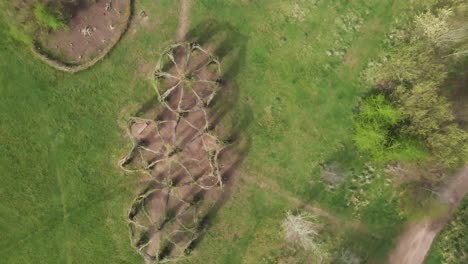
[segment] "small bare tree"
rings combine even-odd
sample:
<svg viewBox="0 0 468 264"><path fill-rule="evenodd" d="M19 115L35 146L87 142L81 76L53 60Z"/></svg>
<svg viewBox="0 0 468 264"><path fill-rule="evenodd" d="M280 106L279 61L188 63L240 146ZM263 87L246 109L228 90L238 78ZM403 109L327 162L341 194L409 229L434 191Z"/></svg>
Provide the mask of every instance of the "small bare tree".
<svg viewBox="0 0 468 264"><path fill-rule="evenodd" d="M458 23L452 18L454 13L452 9L442 8L437 10L435 14L429 11L416 16L415 23L416 29L425 37L440 47L453 49L451 56L459 57L467 53L468 53L468 45L466 45L466 41L468 38L468 26L464 23Z"/></svg>
<svg viewBox="0 0 468 264"><path fill-rule="evenodd" d="M326 250L320 242L318 237L321 226L318 222L317 216L304 212L297 214L293 214L288 212L285 218L282 223L282 227L286 241L294 247L301 248L312 254L315 259L315 263L321 263L325 262L329 259L329 255Z"/></svg>
<svg viewBox="0 0 468 264"><path fill-rule="evenodd" d="M294 246L302 248L306 250L316 251L319 245L317 241L318 231L320 226L317 222L317 218L313 215L306 213L302 213L295 215L288 212L286 217L282 224L283 229L286 241Z"/></svg>

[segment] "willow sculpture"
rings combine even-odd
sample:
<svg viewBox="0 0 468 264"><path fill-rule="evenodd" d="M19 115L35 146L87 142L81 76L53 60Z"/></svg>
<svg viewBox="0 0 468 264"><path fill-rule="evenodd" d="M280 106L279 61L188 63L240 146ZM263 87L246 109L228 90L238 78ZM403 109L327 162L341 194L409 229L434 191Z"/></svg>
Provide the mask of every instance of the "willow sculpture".
<svg viewBox="0 0 468 264"><path fill-rule="evenodd" d="M132 144L131 150L119 163L120 167L127 172L142 172L151 178L149 185L134 201L128 213L128 221L132 246L144 257L147 263L159 263L176 260L186 255L195 241L203 231L203 220L213 205L219 198L223 190L222 166L220 165L219 158L226 146L212 131L213 125L209 115L209 109L220 87L220 63L216 58L196 44L190 43L174 44L163 52L156 66L153 83L158 100L163 107L156 119L130 117L127 126L127 132Z"/></svg>

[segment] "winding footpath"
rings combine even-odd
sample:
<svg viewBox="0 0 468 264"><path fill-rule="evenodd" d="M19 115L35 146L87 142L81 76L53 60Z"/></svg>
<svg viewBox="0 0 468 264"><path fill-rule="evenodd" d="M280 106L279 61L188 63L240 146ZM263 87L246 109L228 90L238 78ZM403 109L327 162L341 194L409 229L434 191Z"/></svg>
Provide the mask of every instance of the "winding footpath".
<svg viewBox="0 0 468 264"><path fill-rule="evenodd" d="M448 212L441 217L431 219L427 219L420 222L410 224L401 236L395 249L390 256L389 263L392 264L419 264L423 263L433 241L437 235L443 228L447 224L455 210L458 208L463 198L468 192L468 166L467 166L453 177L447 186L441 190L440 195L441 200L448 205Z"/></svg>

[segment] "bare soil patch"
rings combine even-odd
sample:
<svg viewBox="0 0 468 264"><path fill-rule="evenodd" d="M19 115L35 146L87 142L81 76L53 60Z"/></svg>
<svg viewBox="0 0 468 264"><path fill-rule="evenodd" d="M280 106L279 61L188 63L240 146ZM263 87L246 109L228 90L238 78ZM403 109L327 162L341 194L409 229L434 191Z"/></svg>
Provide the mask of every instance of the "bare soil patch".
<svg viewBox="0 0 468 264"><path fill-rule="evenodd" d="M343 61L345 65L350 66L355 66L358 62L358 55L354 49L350 49L345 53L344 57L344 61Z"/></svg>
<svg viewBox="0 0 468 264"><path fill-rule="evenodd" d="M38 43L41 48L42 52L63 63L70 65L79 65L92 60L109 51L111 47L115 45L124 31L128 24L131 5L131 0L98 0L96 4L81 9L76 11L68 24L68 28L44 34L38 39Z"/></svg>

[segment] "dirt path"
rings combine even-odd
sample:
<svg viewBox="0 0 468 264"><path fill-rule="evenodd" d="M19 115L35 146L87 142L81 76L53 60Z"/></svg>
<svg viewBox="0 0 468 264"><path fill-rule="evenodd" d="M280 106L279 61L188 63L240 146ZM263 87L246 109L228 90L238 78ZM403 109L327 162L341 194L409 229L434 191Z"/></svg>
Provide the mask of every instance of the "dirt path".
<svg viewBox="0 0 468 264"><path fill-rule="evenodd" d="M190 5L189 0L181 0L181 6L179 18L179 22L177 30L176 41L178 43L185 41L185 39L188 27L189 22L188 20L188 16Z"/></svg>
<svg viewBox="0 0 468 264"><path fill-rule="evenodd" d="M446 215L438 218L425 220L421 222L410 224L400 238L394 251L390 256L389 264L422 264L429 250L434 239L437 235L448 222L452 215L459 205L465 194L468 194L468 166L461 170L440 193L441 200L448 205L449 209Z"/></svg>

